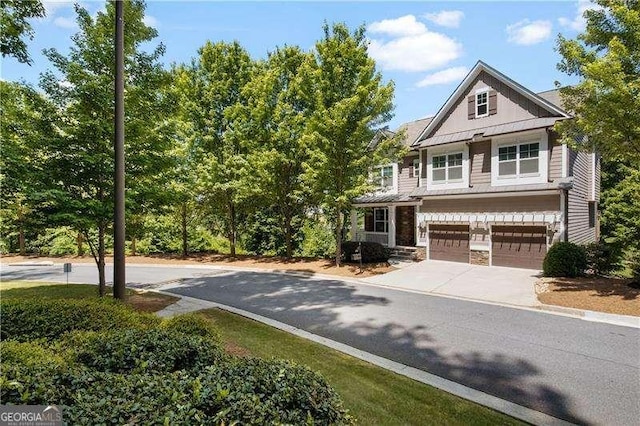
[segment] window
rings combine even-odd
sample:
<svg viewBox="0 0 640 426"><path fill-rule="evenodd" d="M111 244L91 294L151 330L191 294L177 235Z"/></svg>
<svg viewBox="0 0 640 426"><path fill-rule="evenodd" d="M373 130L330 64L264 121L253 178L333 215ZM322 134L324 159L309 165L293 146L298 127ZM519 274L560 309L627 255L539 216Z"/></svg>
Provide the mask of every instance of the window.
<svg viewBox="0 0 640 426"><path fill-rule="evenodd" d="M383 166L379 168L379 181L380 187L384 189L388 189L393 187L393 166L389 165L390 166Z"/></svg>
<svg viewBox="0 0 640 426"><path fill-rule="evenodd" d="M413 172L413 177L420 177L420 171L421 167L420 160L421 159L417 158L412 161Z"/></svg>
<svg viewBox="0 0 640 426"><path fill-rule="evenodd" d="M589 224L589 228L594 228L596 225L596 203L594 202L589 202L588 206Z"/></svg>
<svg viewBox="0 0 640 426"><path fill-rule="evenodd" d="M488 91L484 91L482 92L476 93L476 117L483 117L488 115Z"/></svg>
<svg viewBox="0 0 640 426"><path fill-rule="evenodd" d="M374 232L379 232L388 233L388 208L374 208Z"/></svg>
<svg viewBox="0 0 640 426"><path fill-rule="evenodd" d="M453 153L451 154L432 156L432 178L433 182L444 182L459 181L463 179L463 153Z"/></svg>
<svg viewBox="0 0 640 426"><path fill-rule="evenodd" d="M535 174L539 172L539 155L540 145L537 141L536 143L526 143L515 145L498 147L498 176L511 176L527 174Z"/></svg>

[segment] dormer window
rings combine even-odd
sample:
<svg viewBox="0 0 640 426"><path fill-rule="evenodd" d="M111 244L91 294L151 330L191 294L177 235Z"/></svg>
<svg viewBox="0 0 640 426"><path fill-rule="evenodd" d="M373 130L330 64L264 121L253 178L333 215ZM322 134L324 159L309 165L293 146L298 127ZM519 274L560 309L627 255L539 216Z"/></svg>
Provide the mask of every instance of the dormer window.
<svg viewBox="0 0 640 426"><path fill-rule="evenodd" d="M483 91L476 93L476 118L484 117L489 115L489 94L488 90L483 90Z"/></svg>

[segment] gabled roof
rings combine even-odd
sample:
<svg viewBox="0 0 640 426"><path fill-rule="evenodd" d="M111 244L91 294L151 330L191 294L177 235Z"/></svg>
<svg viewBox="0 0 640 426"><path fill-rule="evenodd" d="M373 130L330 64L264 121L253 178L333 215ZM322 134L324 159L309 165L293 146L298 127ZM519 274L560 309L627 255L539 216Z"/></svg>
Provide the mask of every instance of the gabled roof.
<svg viewBox="0 0 640 426"><path fill-rule="evenodd" d="M477 76L483 71L507 85L527 98L551 112L555 115L566 118L571 116L558 106L533 92L481 61L478 61L476 64L454 91L430 122L427 127L423 130L413 143L413 145L417 145L431 133L445 116L449 110L457 100L468 88Z"/></svg>
<svg viewBox="0 0 640 426"><path fill-rule="evenodd" d="M434 117L427 117L402 124L398 129L397 132L404 130L406 131L405 138L403 144L410 147L417 139L423 131L429 124Z"/></svg>
<svg viewBox="0 0 640 426"><path fill-rule="evenodd" d="M396 133L388 129L388 127L384 127L384 128L377 130L374 136L370 142L369 143L367 147L368 150L371 150L376 149L375 148L382 138L388 138L393 137Z"/></svg>

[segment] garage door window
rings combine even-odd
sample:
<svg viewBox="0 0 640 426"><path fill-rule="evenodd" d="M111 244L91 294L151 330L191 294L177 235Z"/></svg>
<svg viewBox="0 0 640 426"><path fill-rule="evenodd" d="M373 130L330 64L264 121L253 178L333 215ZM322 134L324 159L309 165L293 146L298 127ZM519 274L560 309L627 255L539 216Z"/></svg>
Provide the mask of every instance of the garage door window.
<svg viewBox="0 0 640 426"><path fill-rule="evenodd" d="M374 208L374 231L377 232L388 233L388 208Z"/></svg>

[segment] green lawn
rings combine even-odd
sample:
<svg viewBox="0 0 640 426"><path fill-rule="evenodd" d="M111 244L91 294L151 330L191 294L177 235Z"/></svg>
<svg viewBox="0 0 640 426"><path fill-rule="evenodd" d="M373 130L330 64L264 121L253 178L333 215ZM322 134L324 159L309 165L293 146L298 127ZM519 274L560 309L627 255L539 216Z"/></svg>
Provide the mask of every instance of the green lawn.
<svg viewBox="0 0 640 426"><path fill-rule="evenodd" d="M276 357L295 361L321 373L343 398L346 406L362 425L397 425L401 424L496 425L523 424L518 421L489 409L344 354L316 343L298 337L246 318L217 309L203 311L220 329L227 344L235 352L242 353L244 348L251 355L265 358Z"/></svg>
<svg viewBox="0 0 640 426"><path fill-rule="evenodd" d="M84 284L63 284L44 282L18 281L0 282L0 299L26 299L33 298L56 299L77 299L98 297L98 288L96 285ZM127 298L126 303L138 310L148 312L156 312L177 301L180 298L152 292L141 292L130 289L126 290ZM113 292L112 287L107 287L106 296L110 298Z"/></svg>

